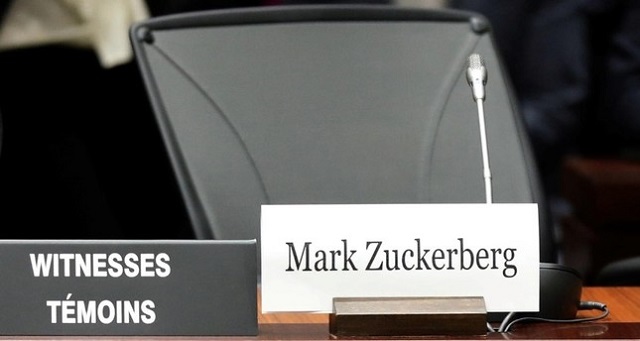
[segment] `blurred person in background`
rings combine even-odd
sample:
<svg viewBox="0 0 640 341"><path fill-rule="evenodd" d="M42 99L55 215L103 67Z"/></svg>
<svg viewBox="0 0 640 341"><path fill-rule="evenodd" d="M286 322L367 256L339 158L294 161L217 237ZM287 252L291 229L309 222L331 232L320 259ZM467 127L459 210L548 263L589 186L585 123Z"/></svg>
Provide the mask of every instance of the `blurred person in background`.
<svg viewBox="0 0 640 341"><path fill-rule="evenodd" d="M529 133L545 188L555 214L562 215L568 209L559 196L559 176L563 160L569 155L604 156L640 159L640 1L618 0L452 0L451 7L479 12L490 20L496 41L515 89L525 123Z"/></svg>

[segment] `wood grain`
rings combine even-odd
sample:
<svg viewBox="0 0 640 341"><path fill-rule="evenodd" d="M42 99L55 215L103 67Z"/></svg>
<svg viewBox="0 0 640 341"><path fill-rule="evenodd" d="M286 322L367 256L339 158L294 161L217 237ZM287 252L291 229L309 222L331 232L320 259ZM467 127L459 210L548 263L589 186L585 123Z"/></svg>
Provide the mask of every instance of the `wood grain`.
<svg viewBox="0 0 640 341"><path fill-rule="evenodd" d="M610 315L602 322L635 322L640 323L640 287L584 287L582 294L582 300L596 301L606 304L610 311ZM302 323L306 324L321 323L328 324L329 319L328 314L313 314L291 313L279 313L275 314L259 314L259 324L280 323ZM582 311L577 315L582 317L599 315L600 311ZM258 311L260 311L260 303L258 303ZM260 292L258 297L260 302Z"/></svg>
<svg viewBox="0 0 640 341"><path fill-rule="evenodd" d="M573 340L604 339L631 339L640 340L640 287L584 287L582 299L605 303L611 308L611 314L608 318L595 322L569 324L533 323L523 323L513 328L512 332L506 334L496 333L491 333L481 336L437 336L420 339L439 340L469 340L473 339L482 340L503 340L507 339L534 340L568 339ZM232 337L235 340L336 340L329 334L328 319L328 314L312 314L291 313L287 314L259 314L260 330L259 335L254 337ZM92 339L102 341L171 340L182 341L229 340L229 337L93 337L61 337L3 336L0 340L42 341L47 340L83 340ZM595 315L600 312L580 312L580 316ZM410 338L389 338L389 339L406 341ZM378 341L385 339L379 337L374 339Z"/></svg>
<svg viewBox="0 0 640 341"><path fill-rule="evenodd" d="M584 287L582 295L582 300L596 301L606 304L610 311L610 315L602 322L640 322L640 287ZM581 311L578 316L588 316L599 315L598 311L585 312Z"/></svg>

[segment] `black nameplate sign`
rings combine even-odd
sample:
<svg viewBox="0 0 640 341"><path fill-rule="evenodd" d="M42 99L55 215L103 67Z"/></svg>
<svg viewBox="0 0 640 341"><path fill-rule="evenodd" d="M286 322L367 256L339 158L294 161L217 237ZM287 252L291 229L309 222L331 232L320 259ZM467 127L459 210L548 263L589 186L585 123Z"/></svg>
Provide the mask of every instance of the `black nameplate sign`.
<svg viewBox="0 0 640 341"><path fill-rule="evenodd" d="M154 335L187 336L211 335L238 336L257 335L257 289L256 241L0 241L0 335Z"/></svg>

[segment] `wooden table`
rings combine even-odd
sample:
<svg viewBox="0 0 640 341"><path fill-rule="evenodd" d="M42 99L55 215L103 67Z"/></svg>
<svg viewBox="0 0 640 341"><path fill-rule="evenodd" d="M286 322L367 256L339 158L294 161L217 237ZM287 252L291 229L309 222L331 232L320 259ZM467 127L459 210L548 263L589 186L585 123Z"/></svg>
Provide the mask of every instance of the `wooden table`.
<svg viewBox="0 0 640 341"><path fill-rule="evenodd" d="M536 323L519 325L507 334L491 333L485 336L469 337L437 337L421 338L428 340L530 340L542 340L565 339L579 340L602 339L631 339L640 340L640 287L586 287L583 291L582 300L600 301L607 304L611 312L608 318L595 322L568 324ZM103 341L164 340L191 340L195 341L218 340L336 340L328 333L328 314L271 314L265 315L259 314L260 334L256 337L0 337L0 340L77 340L85 340L90 339ZM590 316L599 312L580 312L579 316ZM408 340L408 338L395 338L395 340Z"/></svg>
<svg viewBox="0 0 640 341"><path fill-rule="evenodd" d="M582 295L582 300L597 301L607 304L611 314L601 322L617 323L621 322L630 323L640 323L640 287L584 287ZM587 314L579 313L583 315Z"/></svg>
<svg viewBox="0 0 640 341"><path fill-rule="evenodd" d="M587 339L640 339L640 287L584 287L582 299L606 303L610 310L610 314L607 318L594 322L570 324L535 323L515 325L511 332L506 334L492 333L485 336L473 337L431 337L423 339L478 339L482 340L507 339L537 339L541 340L556 339L572 339L576 340ZM259 314L260 334L257 339L266 340L325 340L332 339L328 332L328 314ZM599 311L580 311L579 317L598 315ZM400 338L404 341L408 338Z"/></svg>

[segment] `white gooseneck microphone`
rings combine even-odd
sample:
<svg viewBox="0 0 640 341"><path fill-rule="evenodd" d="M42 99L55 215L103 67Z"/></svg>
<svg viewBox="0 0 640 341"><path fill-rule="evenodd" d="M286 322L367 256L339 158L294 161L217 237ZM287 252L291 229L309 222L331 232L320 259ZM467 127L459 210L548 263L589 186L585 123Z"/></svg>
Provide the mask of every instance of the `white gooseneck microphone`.
<svg viewBox="0 0 640 341"><path fill-rule="evenodd" d="M478 118L480 131L483 166L483 173L485 185L485 195L487 204L492 204L492 191L491 174L489 164L488 149L487 145L485 121L484 118L484 106L483 104L486 97L486 93L485 88L487 80L487 71L482 58L479 54L475 53L468 57L468 66L466 74L468 83L472 90L473 98L477 105Z"/></svg>
<svg viewBox="0 0 640 341"><path fill-rule="evenodd" d="M474 100L475 101L481 100L484 101L486 95L485 92L485 88L487 81L487 71L482 58L479 54L475 53L470 55L468 59L468 67L466 75L468 83L471 87Z"/></svg>

